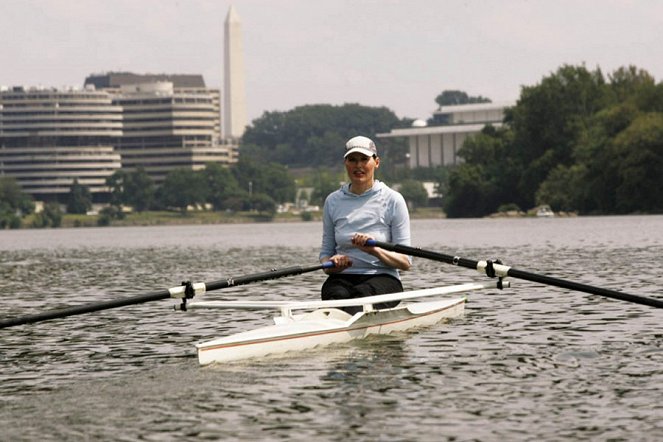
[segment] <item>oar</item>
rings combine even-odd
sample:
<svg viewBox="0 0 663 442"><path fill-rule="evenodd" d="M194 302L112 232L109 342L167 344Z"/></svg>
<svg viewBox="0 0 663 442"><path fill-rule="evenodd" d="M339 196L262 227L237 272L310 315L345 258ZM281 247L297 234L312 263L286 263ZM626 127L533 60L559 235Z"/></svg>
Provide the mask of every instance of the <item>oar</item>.
<svg viewBox="0 0 663 442"><path fill-rule="evenodd" d="M0 329L19 325L39 322L76 315L149 302L171 298L183 298L183 310L186 306L186 300L209 291L215 290L267 280L296 275L333 267L333 262L326 263L307 267L297 266L280 269L275 269L265 272L220 280L207 283L199 283L193 284L187 282L173 288L155 291L135 296L96 303L92 303L52 310L37 314L7 319L0 321Z"/></svg>
<svg viewBox="0 0 663 442"><path fill-rule="evenodd" d="M516 269L490 261L477 261L403 245L388 243L369 239L366 244L370 246L376 246L388 250L468 268L473 269L492 277L511 277L588 293L663 309L663 300L635 295L566 280Z"/></svg>

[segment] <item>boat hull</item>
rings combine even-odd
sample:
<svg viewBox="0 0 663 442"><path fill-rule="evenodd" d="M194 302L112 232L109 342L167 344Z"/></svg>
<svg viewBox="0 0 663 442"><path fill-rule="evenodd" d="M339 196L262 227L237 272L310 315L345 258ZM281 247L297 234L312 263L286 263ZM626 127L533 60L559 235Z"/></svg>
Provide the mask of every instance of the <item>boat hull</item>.
<svg viewBox="0 0 663 442"><path fill-rule="evenodd" d="M344 311L334 308L325 308L298 315L276 317L273 325L196 344L199 362L202 365L235 361L286 353L292 351L302 351L317 347L364 338L373 334L383 334L436 324L444 319L462 316L464 311L465 297L407 304L390 309L376 310L359 312L352 316Z"/></svg>

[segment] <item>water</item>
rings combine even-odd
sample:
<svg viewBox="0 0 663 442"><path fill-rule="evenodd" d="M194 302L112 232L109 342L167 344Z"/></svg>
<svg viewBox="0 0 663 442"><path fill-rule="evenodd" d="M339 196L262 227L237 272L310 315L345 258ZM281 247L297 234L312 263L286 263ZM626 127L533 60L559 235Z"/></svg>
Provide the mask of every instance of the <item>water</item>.
<svg viewBox="0 0 663 442"><path fill-rule="evenodd" d="M417 331L377 337L295 355L203 368L198 367L193 342L267 324L271 315L264 312L172 311L172 301L161 301L0 331L0 440L9 440L398 440L663 440L663 318L661 310L513 279L511 290L471 294L464 318ZM0 231L0 273L3 301L0 317L27 314L64 306L134 295L178 285L182 280L209 281L290 266L315 264L321 226L317 223L269 224ZM413 245L471 259L499 258L516 268L650 297L663 297L660 280L663 251L663 216L550 219L476 220L414 220ZM306 299L317 296L325 275L317 272L208 293L208 299ZM470 270L416 258L414 269L403 276L404 286L414 289L486 278Z"/></svg>

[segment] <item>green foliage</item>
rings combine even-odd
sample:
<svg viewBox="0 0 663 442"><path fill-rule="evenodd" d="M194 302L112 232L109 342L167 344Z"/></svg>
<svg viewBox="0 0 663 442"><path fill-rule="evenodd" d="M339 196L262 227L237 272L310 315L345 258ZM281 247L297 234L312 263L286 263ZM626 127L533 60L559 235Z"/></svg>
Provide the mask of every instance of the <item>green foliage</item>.
<svg viewBox="0 0 663 442"><path fill-rule="evenodd" d="M456 105L469 104L476 103L489 103L492 101L490 99L482 96L469 96L466 92L458 90L445 90L435 98L435 102L441 107L443 106Z"/></svg>
<svg viewBox="0 0 663 442"><path fill-rule="evenodd" d="M616 166L618 180L616 187L616 210L620 213L643 212L663 212L663 193L659 191L663 186L663 113L643 113L633 121L631 125L614 138L612 145L613 156Z"/></svg>
<svg viewBox="0 0 663 442"><path fill-rule="evenodd" d="M402 182L401 185L400 192L406 201L410 210L415 211L419 207L423 207L427 205L428 201L428 194L422 183L418 181L410 179Z"/></svg>
<svg viewBox="0 0 663 442"><path fill-rule="evenodd" d="M310 203L314 205L322 206L327 196L340 188L340 183L342 180L339 174L331 172L327 170L317 169L313 179L312 185L315 189L312 193Z"/></svg>
<svg viewBox="0 0 663 442"><path fill-rule="evenodd" d="M252 210L254 210L263 215L267 215L269 217L275 216L277 204L269 195L263 193L259 193L253 195L250 200Z"/></svg>
<svg viewBox="0 0 663 442"><path fill-rule="evenodd" d="M118 207L124 205L132 207L135 211L140 212L147 210L153 207L155 202L156 188L153 180L142 167L136 170L131 172L123 170L116 171L112 176L107 179L107 184L111 190L111 205Z"/></svg>
<svg viewBox="0 0 663 442"><path fill-rule="evenodd" d="M452 190L444 200L444 210L448 217L452 218L463 217L479 217L494 212L497 207L498 202L492 198L492 193L494 189L490 184L489 178L482 165L462 164L451 172L449 179L449 185Z"/></svg>
<svg viewBox="0 0 663 442"><path fill-rule="evenodd" d="M378 133L387 132L396 127L404 126L408 122L399 120L393 112L384 107L368 107L357 104L345 104L341 106L318 104L297 107L287 112L265 112L262 117L254 120L252 125L247 128L240 147L240 158L250 158L254 160L273 162L292 167L307 167L313 166L340 167L346 141L353 136L362 135L373 137ZM399 149L404 157L406 148L404 139L393 142L389 149L396 155Z"/></svg>
<svg viewBox="0 0 663 442"><path fill-rule="evenodd" d="M13 229L21 227L21 218L16 214L16 210L11 207L8 203L4 201L0 201L0 229L4 229L8 228Z"/></svg>
<svg viewBox="0 0 663 442"><path fill-rule="evenodd" d="M649 74L634 67L620 68L605 79L600 70L590 71L583 66L564 66L535 86L524 87L517 105L506 112L504 129L484 130L482 134L467 139L459 154L466 162L451 172L445 206L449 216L484 216L495 210L493 200L499 205L513 202L524 209L537 204L549 204L554 210L579 211L583 213L602 213L663 212L662 193L655 191L663 186L663 83L657 84Z"/></svg>
<svg viewBox="0 0 663 442"><path fill-rule="evenodd" d="M544 205L549 205L553 211L572 211L576 209L582 201L584 197L584 189L582 184L585 174L585 170L583 166L575 164L571 166L558 165L555 169L552 170L548 177L541 185L536 193L536 202L537 206Z"/></svg>
<svg viewBox="0 0 663 442"><path fill-rule="evenodd" d="M226 208L224 203L229 197L238 193L239 189L239 185L237 180L230 169L219 164L210 162L202 172L204 182L207 188L207 202L211 204L214 210L222 210Z"/></svg>
<svg viewBox="0 0 663 442"><path fill-rule="evenodd" d="M33 219L32 226L37 228L54 227L60 227L62 220L63 215L62 210L60 206L57 202L49 202L44 205L43 210L39 213L37 213Z"/></svg>
<svg viewBox="0 0 663 442"><path fill-rule="evenodd" d="M23 192L14 177L2 176L0 179L0 202L5 203L8 208L13 211L18 213L19 216L30 214L34 212L34 203L31 196Z"/></svg>
<svg viewBox="0 0 663 442"><path fill-rule="evenodd" d="M507 128L496 129L491 126L486 126L482 132L467 139L458 154L466 162L447 171L448 178L438 181L438 192L443 195L443 205L448 217L469 217L484 216L496 211L500 204L511 203L518 205L511 190L516 187L519 171L513 160L509 159L509 152L513 138L513 133Z"/></svg>
<svg viewBox="0 0 663 442"><path fill-rule="evenodd" d="M503 204L498 207L497 211L501 213L512 212L521 212L521 210L519 206L514 203L506 203L508 204Z"/></svg>
<svg viewBox="0 0 663 442"><path fill-rule="evenodd" d="M232 171L242 191L246 190L253 194L263 193L271 197L275 202L280 203L288 201L294 201L296 189L295 182L288 172L287 168L280 164L265 162L261 162L248 158L240 156L238 163L233 167Z"/></svg>
<svg viewBox="0 0 663 442"><path fill-rule="evenodd" d="M75 179L70 189L67 201L66 209L67 213L76 214L86 214L92 207L92 197L89 188L78 183L78 179Z"/></svg>
<svg viewBox="0 0 663 442"><path fill-rule="evenodd" d="M124 219L126 216L119 206L112 205L103 208L100 212L97 221L97 225L102 226L107 226L111 224L113 219Z"/></svg>
<svg viewBox="0 0 663 442"><path fill-rule="evenodd" d="M157 194L160 201L165 207L171 207L179 209L182 214L186 214L187 208L191 206L204 203L207 199L207 193L203 175L192 170L188 169L175 169L167 175L162 185L158 190Z"/></svg>
<svg viewBox="0 0 663 442"><path fill-rule="evenodd" d="M0 229L11 228L19 228L21 225L21 218L26 215L34 212L34 204L31 197L23 192L17 182L13 177L2 176L0 179Z"/></svg>
<svg viewBox="0 0 663 442"><path fill-rule="evenodd" d="M510 117L510 126L513 130L514 139L509 154L514 160L520 170L518 185L516 189L517 203L522 207L532 207L535 202L535 192L551 171L559 164L569 166L573 161L573 146L593 115L605 106L608 96L604 78L600 71L589 71L584 67L563 66L554 74L543 79L539 85L523 88L518 104L513 108Z"/></svg>

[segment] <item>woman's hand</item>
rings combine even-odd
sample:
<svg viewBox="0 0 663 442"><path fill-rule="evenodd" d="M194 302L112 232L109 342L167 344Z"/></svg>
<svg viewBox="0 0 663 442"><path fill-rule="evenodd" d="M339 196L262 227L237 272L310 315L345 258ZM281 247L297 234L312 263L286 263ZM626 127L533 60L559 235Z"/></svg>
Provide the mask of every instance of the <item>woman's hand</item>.
<svg viewBox="0 0 663 442"><path fill-rule="evenodd" d="M354 246L366 253L373 254L375 247L371 246L366 246L366 242L370 239L375 239L371 236L366 234L360 233L355 233L352 238L351 241Z"/></svg>
<svg viewBox="0 0 663 442"><path fill-rule="evenodd" d="M323 260L323 262L330 261L334 263L334 267L323 270L328 274L340 272L347 268L352 266L352 260L348 256L344 255L335 255L327 259Z"/></svg>

